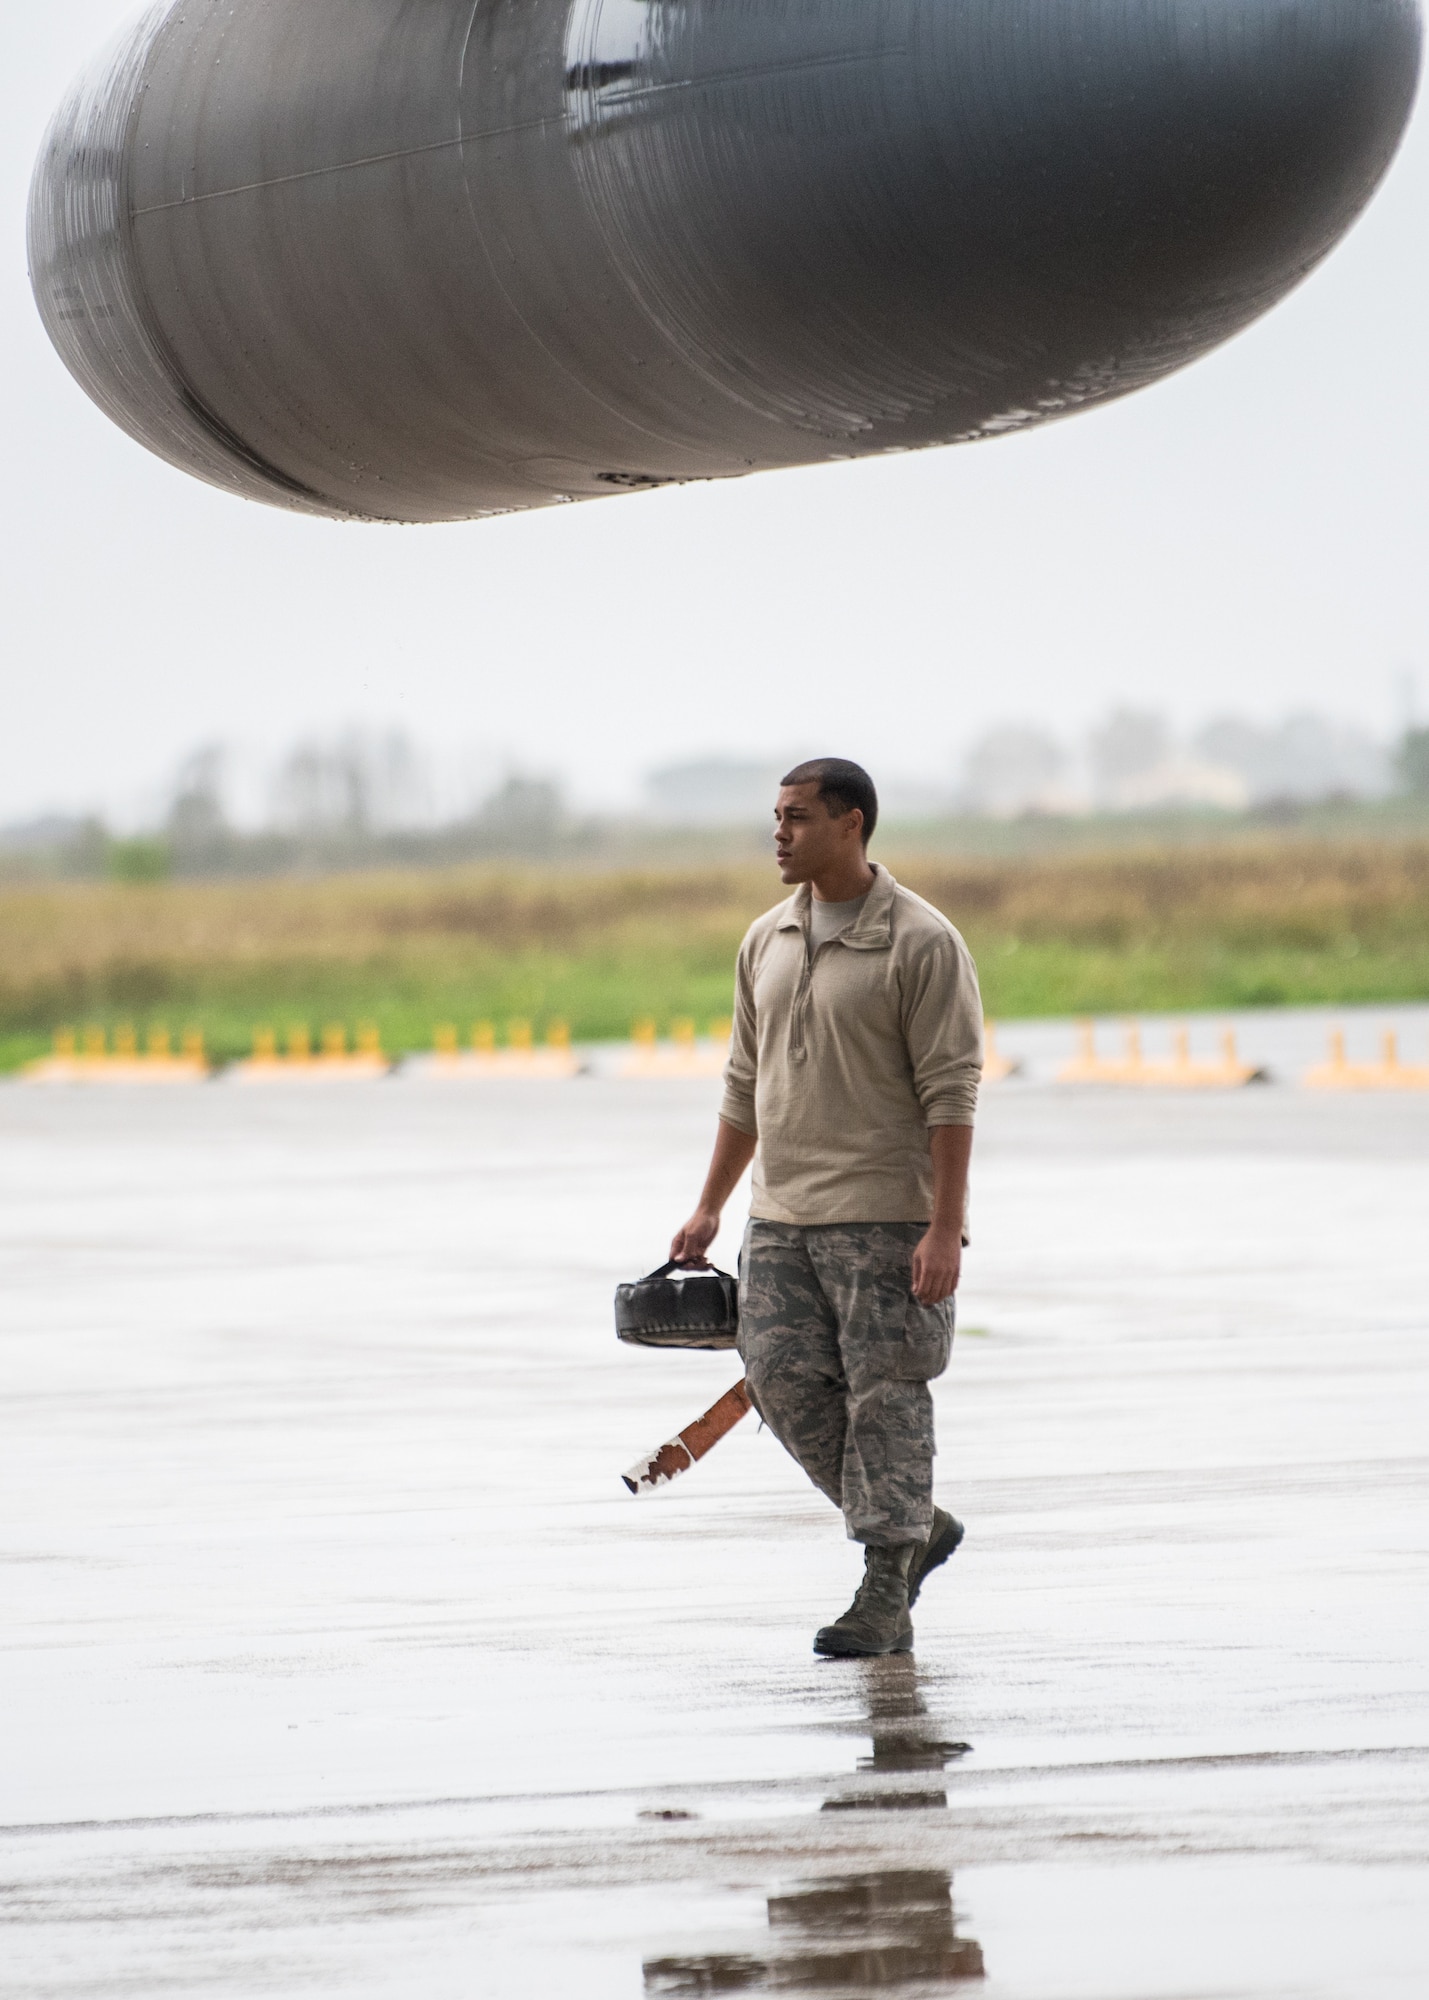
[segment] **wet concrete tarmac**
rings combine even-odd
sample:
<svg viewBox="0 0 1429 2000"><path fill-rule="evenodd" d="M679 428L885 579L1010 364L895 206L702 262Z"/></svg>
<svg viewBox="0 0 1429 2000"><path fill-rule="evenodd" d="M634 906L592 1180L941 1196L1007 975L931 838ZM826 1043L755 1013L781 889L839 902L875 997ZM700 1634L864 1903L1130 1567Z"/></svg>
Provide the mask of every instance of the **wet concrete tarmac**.
<svg viewBox="0 0 1429 2000"><path fill-rule="evenodd" d="M636 1996L787 1991L846 1997L984 1992L991 2000L1372 2000L1429 1991L1428 1855L1429 1101L1263 1090L1194 1099L1011 1086L989 1093L976 1167L975 1233L953 1366L939 1389L941 1493L970 1523L966 1546L923 1596L914 1658L864 1664L815 1661L811 1631L848 1598L858 1565L831 1512L751 1419L675 1488L632 1501L618 1474L735 1378L735 1358L623 1351L608 1330L614 1282L653 1265L693 1197L709 1136L714 1086L587 1081L552 1085L337 1085L325 1091L0 1092L4 1754L0 1991L7 1995Z"/></svg>

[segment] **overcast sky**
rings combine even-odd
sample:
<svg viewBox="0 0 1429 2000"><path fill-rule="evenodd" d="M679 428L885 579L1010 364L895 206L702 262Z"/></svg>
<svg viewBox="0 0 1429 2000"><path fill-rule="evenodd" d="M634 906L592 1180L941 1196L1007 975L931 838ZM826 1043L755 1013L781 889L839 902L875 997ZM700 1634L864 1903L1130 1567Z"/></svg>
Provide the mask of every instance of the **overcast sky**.
<svg viewBox="0 0 1429 2000"><path fill-rule="evenodd" d="M1074 733L1118 701L1162 707L1187 724L1227 708L1266 719L1309 705L1387 734L1410 671L1428 708L1426 486L1429 482L1429 134L1422 108L1385 186L1347 241L1294 296L1227 347L1161 387L1039 432L980 445L627 497L480 523L404 529L316 522L220 495L151 458L91 407L50 350L31 303L24 266L23 215L28 175L49 112L74 70L132 9L106 0L10 9L0 117L0 342L6 388L0 825L54 804L134 812L194 744L224 738L257 756L348 723L399 727L447 752L563 773L592 802L631 798L643 769L703 749L729 752L832 751L913 775L946 776L967 742L992 720L1033 718Z"/></svg>

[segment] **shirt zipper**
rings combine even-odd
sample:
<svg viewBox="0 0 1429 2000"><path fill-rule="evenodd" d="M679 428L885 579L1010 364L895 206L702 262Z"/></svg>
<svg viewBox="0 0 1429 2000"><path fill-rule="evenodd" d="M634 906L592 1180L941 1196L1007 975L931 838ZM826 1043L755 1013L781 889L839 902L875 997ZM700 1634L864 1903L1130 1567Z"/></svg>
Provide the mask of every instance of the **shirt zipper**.
<svg viewBox="0 0 1429 2000"><path fill-rule="evenodd" d="M839 942L838 938L825 940L811 951L810 946L811 941L809 931L801 925L800 932L803 948L803 966L791 1013L789 1040L789 1057L792 1063L806 1061L806 1047L804 1037L804 1025L811 994L813 964L819 953L829 944Z"/></svg>
<svg viewBox="0 0 1429 2000"><path fill-rule="evenodd" d="M801 924L799 928L803 949L803 965L791 1012L788 1051L790 1061L806 1061L806 1049L803 1030L811 995L813 964L820 952L829 946L846 943L847 931L837 933L810 950L811 937L808 928ZM862 921L861 913L855 924Z"/></svg>

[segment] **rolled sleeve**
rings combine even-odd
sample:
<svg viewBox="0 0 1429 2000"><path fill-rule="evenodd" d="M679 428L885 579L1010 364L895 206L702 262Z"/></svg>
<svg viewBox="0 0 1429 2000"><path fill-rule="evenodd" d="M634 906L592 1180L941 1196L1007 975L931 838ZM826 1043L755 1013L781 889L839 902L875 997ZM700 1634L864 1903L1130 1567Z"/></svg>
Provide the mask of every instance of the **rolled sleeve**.
<svg viewBox="0 0 1429 2000"><path fill-rule="evenodd" d="M730 1054L724 1073L724 1092L719 1115L724 1122L752 1137L758 1134L756 1105L757 1057L757 1037L749 938L745 939L738 956Z"/></svg>
<svg viewBox="0 0 1429 2000"><path fill-rule="evenodd" d="M914 1089L928 1126L974 1125L983 1063L983 1027L981 1002L974 962L959 938L951 934L932 943L911 970L904 992L903 1028L912 1068Z"/></svg>

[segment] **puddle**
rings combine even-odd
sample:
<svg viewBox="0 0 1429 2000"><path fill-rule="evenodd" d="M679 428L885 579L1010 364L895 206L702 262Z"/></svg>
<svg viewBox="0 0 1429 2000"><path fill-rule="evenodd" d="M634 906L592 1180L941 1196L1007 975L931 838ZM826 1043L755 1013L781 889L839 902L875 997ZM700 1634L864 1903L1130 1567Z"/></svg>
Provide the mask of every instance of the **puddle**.
<svg viewBox="0 0 1429 2000"><path fill-rule="evenodd" d="M973 1939L959 1934L953 1903L951 1875L938 1870L889 1870L830 1878L768 1897L766 1935L743 1950L655 1958L643 1962L644 1991L653 1995L794 1991L833 1995L895 1992L915 1982L924 1987L983 1977L982 1947Z"/></svg>

